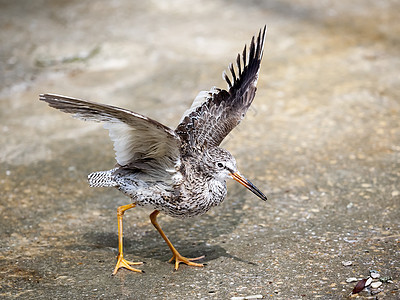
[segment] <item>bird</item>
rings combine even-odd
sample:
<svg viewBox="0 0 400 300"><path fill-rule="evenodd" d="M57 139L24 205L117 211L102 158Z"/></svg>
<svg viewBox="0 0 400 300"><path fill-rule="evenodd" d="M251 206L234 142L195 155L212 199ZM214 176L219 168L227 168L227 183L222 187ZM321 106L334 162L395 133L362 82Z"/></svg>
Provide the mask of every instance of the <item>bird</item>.
<svg viewBox="0 0 400 300"><path fill-rule="evenodd" d="M173 130L157 121L132 111L118 107L55 94L40 94L39 100L46 102L51 107L83 120L102 122L104 128L108 130L115 150L116 165L110 170L93 172L87 176L90 187L114 187L130 198L129 204L118 207L117 211L118 231L118 251L117 262L112 275L116 275L121 268L140 273L145 271L132 267L144 263L125 260L123 250L123 216L126 211L137 206L149 207L155 210L150 215L150 221L165 241L173 254L169 262L175 262L174 269L178 270L180 263L196 267L204 267L203 263L197 262L205 257L187 258L179 253L168 238L157 221L157 217L161 213L177 218L187 218L204 214L213 207L221 204L227 193L226 179L233 179L243 185L261 199L266 201L267 197L249 180L238 171L236 161L231 153L220 147L221 142L243 119L255 96L267 28L265 25L251 40L249 46L245 45L242 54L238 53L235 68L231 62L229 66L230 76L224 70L223 77L227 84L227 90L214 87L207 91L201 91L195 98L192 105L183 115L177 127Z"/></svg>

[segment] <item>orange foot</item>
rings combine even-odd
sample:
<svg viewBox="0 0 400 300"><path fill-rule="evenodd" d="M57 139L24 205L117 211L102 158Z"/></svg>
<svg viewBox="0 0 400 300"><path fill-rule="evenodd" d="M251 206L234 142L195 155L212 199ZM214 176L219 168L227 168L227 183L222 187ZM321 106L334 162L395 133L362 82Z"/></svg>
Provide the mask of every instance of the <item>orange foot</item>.
<svg viewBox="0 0 400 300"><path fill-rule="evenodd" d="M175 270L178 270L179 266L180 263L184 263L190 266L200 267L204 267L204 264L197 263L191 262L194 261L199 260L204 258L205 257L204 255L196 258L188 258L184 257L177 252L175 253L173 253L173 257L169 260L169 262L173 262L175 259Z"/></svg>
<svg viewBox="0 0 400 300"><path fill-rule="evenodd" d="M117 263L113 272L112 275L116 275L117 271L121 268L125 268L132 271L142 273L144 273L144 271L131 267L131 265L139 265L144 263L142 262L133 262L125 260L121 254L120 256L119 254Z"/></svg>

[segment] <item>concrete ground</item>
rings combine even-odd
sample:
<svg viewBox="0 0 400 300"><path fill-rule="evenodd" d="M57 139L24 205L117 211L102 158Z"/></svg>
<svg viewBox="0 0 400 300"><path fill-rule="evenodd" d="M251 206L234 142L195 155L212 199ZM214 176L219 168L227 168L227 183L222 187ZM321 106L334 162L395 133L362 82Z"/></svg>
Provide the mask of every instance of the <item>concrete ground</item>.
<svg viewBox="0 0 400 300"><path fill-rule="evenodd" d="M385 281L378 290L367 289L352 298L400 299L400 50L399 1L356 0L352 1L312 0L290 1L181 1L2 1L0 5L0 144L0 297L26 299L224 299L249 296L273 299L347 298L357 282L346 283L347 278L366 278L371 270L377 270ZM268 25L267 42L255 101L241 126L234 130L223 145L236 156L240 170L269 197L265 203L233 181L228 183L228 196L223 204L201 217L182 221L160 216L160 224L182 254L192 257L204 254L207 267L200 269L182 265L176 273L168 262L170 251L149 222L147 210L139 208L128 211L125 218L125 255L129 260L145 261L145 275L122 270L115 276L110 276L116 262L117 248L116 208L130 200L114 189L90 189L85 179L89 172L113 168L115 160L108 134L100 125L78 121L38 101L39 93L52 92L121 106L154 118L167 125L174 127L197 93L213 86L226 87L220 74L264 23Z"/></svg>

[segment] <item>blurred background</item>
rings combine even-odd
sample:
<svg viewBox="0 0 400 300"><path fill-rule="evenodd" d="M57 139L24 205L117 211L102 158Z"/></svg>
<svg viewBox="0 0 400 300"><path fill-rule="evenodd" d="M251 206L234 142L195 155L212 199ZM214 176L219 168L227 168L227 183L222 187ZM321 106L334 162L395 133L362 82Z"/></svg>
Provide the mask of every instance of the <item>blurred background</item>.
<svg viewBox="0 0 400 300"><path fill-rule="evenodd" d="M375 295L389 299L399 299L400 253L400 51L399 0L318 1L226 1L126 1L4 1L0 3L0 280L0 296L5 298L136 299L226 299L250 296L279 299L342 298L350 294L358 280L367 277L373 269L380 274L381 287L365 289L358 297L367 298ZM226 87L220 75L266 23L268 32L256 98L245 119L222 144L236 157L240 170L269 197L264 203L235 183L228 182L228 195L223 204L203 216L182 221L161 216L160 224L180 252L190 258L205 254L205 269L182 266L176 273L167 261L170 257L169 249L149 222L147 210L140 208L128 211L124 219L125 255L129 260L148 262L143 267L147 274L136 274L123 270L111 278L117 252L116 208L130 200L114 189L90 189L86 181L87 174L94 171L111 169L115 163L113 148L106 131L98 124L80 122L38 101L39 93L55 93L120 106L148 116L174 128L199 91Z"/></svg>

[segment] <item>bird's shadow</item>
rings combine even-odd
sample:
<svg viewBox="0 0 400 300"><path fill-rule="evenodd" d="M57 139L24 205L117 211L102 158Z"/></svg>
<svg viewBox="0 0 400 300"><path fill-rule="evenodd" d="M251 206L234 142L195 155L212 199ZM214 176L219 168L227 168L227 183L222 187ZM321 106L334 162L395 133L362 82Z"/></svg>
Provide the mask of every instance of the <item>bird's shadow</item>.
<svg viewBox="0 0 400 300"><path fill-rule="evenodd" d="M145 235L137 239L129 238L124 237L124 253L137 256L141 258L149 258L161 261L165 261L171 258L171 252L165 243L154 229L154 233ZM173 244L184 257L197 257L204 256L204 258L198 261L204 263L224 257L232 259L236 261L254 265L257 265L252 262L244 260L239 257L229 254L225 248L219 245L211 245L202 240L193 243L183 240L178 241ZM89 232L84 234L84 238L89 245L89 246L97 249L102 248L115 249L115 255L118 251L118 237L116 233L108 232ZM75 245L74 249L84 246ZM86 251L89 247L85 246Z"/></svg>
<svg viewBox="0 0 400 300"><path fill-rule="evenodd" d="M223 237L229 238L229 234L241 223L244 213L242 208L245 202L245 191L233 188L237 197L229 199L222 206L203 216L193 219L187 219L181 220L169 218L161 218L159 222L166 234L170 237L171 241L181 254L188 257L198 257L204 255L205 257L202 262L208 262L222 257L234 259L236 261L256 265L255 263L244 260L236 256L229 254L225 248L219 245L225 242ZM134 238L129 230L129 223L125 225L124 232L124 253L138 256L139 257L156 259L162 261L168 260L171 256L171 252L159 234L149 222L149 228L139 233L137 231ZM116 254L118 250L118 239L117 232L99 231L86 232L83 237L89 247L115 249ZM219 239L218 245L214 242L208 243L210 239L214 240Z"/></svg>

